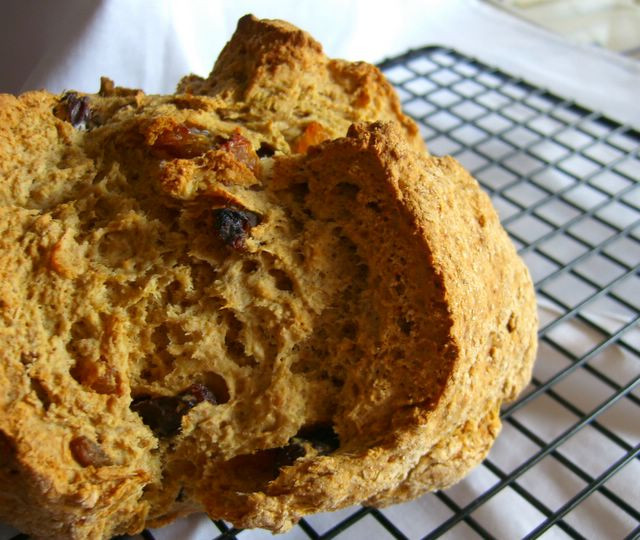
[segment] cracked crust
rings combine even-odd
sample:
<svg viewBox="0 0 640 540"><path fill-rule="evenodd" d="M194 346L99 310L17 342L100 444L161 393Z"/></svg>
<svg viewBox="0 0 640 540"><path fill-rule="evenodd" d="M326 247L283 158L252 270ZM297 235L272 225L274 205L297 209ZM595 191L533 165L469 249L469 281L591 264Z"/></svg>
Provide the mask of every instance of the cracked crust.
<svg viewBox="0 0 640 540"><path fill-rule="evenodd" d="M208 79L186 78L175 96L150 96L103 81L100 94L86 96L90 114L79 119L70 114L75 99L38 92L0 99L0 518L39 538L105 538L167 523L180 516L202 510L240 526L284 531L305 514L361 503L383 506L451 485L482 460L500 430L500 403L514 399L529 380L536 347L535 299L529 274L476 181L453 158L428 156L416 141L415 125L401 115L396 99L375 68L325 60L316 41L286 23L245 18ZM321 138L310 132L301 153L290 153L308 126L284 108L314 110L312 120L326 130ZM321 89L334 88L337 107L324 109ZM321 67L302 77L310 62ZM293 92L282 97L279 83Z"/></svg>
<svg viewBox="0 0 640 540"><path fill-rule="evenodd" d="M205 79L192 75L185 77L178 86L178 92L219 97L230 104L229 115L249 128L257 131L278 133L276 147L287 153L305 151L308 146L325 140L343 136L352 122L393 121L400 125L407 138L416 149L424 150L424 144L415 123L403 114L396 93L378 68L365 62L352 62L327 58L322 51L322 46L307 33L284 21L274 20L260 20L248 15L242 18L232 39L222 51L210 75Z"/></svg>

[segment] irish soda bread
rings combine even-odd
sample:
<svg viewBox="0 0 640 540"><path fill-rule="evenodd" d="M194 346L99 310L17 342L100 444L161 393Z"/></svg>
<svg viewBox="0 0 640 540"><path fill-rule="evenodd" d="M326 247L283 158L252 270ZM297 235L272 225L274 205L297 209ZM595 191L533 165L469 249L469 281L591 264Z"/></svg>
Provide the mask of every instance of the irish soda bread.
<svg viewBox="0 0 640 540"><path fill-rule="evenodd" d="M536 346L535 304L531 281L485 194L454 159L427 156L414 123L404 116L388 83L373 66L328 60L309 35L285 23L245 17L208 78L184 78L176 95L154 96L116 87L104 78L98 95L33 93L0 99L0 519L38 538L83 539L133 533L199 510L239 526L284 531L305 514L356 504L386 505L451 485L482 460L500 430L499 405L516 397L529 379Z"/></svg>

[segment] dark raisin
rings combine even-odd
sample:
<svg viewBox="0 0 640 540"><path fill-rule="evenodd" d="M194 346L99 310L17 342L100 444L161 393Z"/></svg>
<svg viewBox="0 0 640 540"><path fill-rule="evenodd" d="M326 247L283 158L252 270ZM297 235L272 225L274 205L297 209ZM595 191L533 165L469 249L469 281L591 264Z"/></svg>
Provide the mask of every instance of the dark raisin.
<svg viewBox="0 0 640 540"><path fill-rule="evenodd" d="M83 467L87 467L91 465L95 467L107 466L113 464L100 445L85 436L79 436L72 439L69 444L70 451L76 461Z"/></svg>
<svg viewBox="0 0 640 540"><path fill-rule="evenodd" d="M156 435L161 437L174 435L179 432L181 425L181 417L188 411L188 407L177 397L164 396L155 398L143 398L132 403L131 409L142 417L143 422L150 427Z"/></svg>
<svg viewBox="0 0 640 540"><path fill-rule="evenodd" d="M227 208L221 208L213 211L214 221L213 225L222 241L227 245L236 249L240 249L244 248L245 239L252 227L254 227L259 223L259 219L258 215L250 211Z"/></svg>
<svg viewBox="0 0 640 540"><path fill-rule="evenodd" d="M259 158L261 158L272 157L275 153L275 148L269 144L265 142L261 142L260 146L256 152Z"/></svg>
<svg viewBox="0 0 640 540"><path fill-rule="evenodd" d="M337 449L340 445L339 438L331 426L320 424L315 425L302 428L295 436L291 438L286 446L277 449L273 449L274 455L275 467L278 468L291 465L298 459L306 455L305 444L310 445L315 449L318 455L328 455Z"/></svg>
<svg viewBox="0 0 640 540"><path fill-rule="evenodd" d="M321 424L311 425L313 426L304 427L298 432L295 438L299 438L308 441L317 452L321 455L326 455L338 449L340 445L339 437L338 436L330 425Z"/></svg>
<svg viewBox="0 0 640 540"><path fill-rule="evenodd" d="M79 97L76 92L69 92L62 96L62 101L65 103L67 111L67 119L76 129L87 129L87 124L91 117L91 112L89 98L86 96Z"/></svg>
<svg viewBox="0 0 640 540"><path fill-rule="evenodd" d="M275 450L275 466L278 470L282 467L291 465L299 458L305 456L305 450L302 444L292 439L287 446L282 447Z"/></svg>
<svg viewBox="0 0 640 540"><path fill-rule="evenodd" d="M176 435L180 431L182 417L191 409L203 401L208 401L214 404L218 402L211 391L205 386L201 384L194 384L176 396L144 397L135 399L131 406L132 410L141 416L144 423L149 426L156 436L165 437Z"/></svg>

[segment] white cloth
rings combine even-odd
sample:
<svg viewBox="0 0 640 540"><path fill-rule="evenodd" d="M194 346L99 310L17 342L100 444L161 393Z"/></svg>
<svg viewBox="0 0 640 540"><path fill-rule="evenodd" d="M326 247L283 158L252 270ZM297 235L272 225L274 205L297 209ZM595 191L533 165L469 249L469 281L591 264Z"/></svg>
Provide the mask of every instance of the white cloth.
<svg viewBox="0 0 640 540"><path fill-rule="evenodd" d="M3 4L4 16L0 22L0 44L3 54L0 60L0 91L16 92L38 88L59 92L66 89L97 91L100 75L108 76L123 86L139 87L150 93L171 92L182 75L191 72L206 76L218 53L233 31L238 18L247 12L262 17L286 19L311 32L323 45L329 56L374 62L428 44L448 45L576 101L589 109L603 112L618 121L640 127L640 107L636 101L640 85L640 62L594 47L576 46L547 31L516 18L479 0L326 0L322 2L233 0L42 0L10 0Z"/></svg>

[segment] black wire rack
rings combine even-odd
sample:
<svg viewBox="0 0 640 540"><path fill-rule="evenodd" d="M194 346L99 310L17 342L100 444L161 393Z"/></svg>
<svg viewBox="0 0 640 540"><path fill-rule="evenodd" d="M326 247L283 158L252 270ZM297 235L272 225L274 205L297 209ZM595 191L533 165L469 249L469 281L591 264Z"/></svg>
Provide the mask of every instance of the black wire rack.
<svg viewBox="0 0 640 540"><path fill-rule="evenodd" d="M640 193L640 132L453 50L441 47L427 47L384 62L379 66L396 87L406 112L416 119L432 154L453 154L470 170L491 196L504 225L532 273L538 296L541 326L539 352L532 382L522 397L502 410L503 430L487 459L457 486L407 503L382 509L357 507L308 517L282 538L288 540L348 539L515 538L640 538ZM161 540L177 538L247 540L272 538L266 531L238 530L223 522L192 516L163 529L144 531L138 538ZM18 534L13 540L29 538Z"/></svg>

